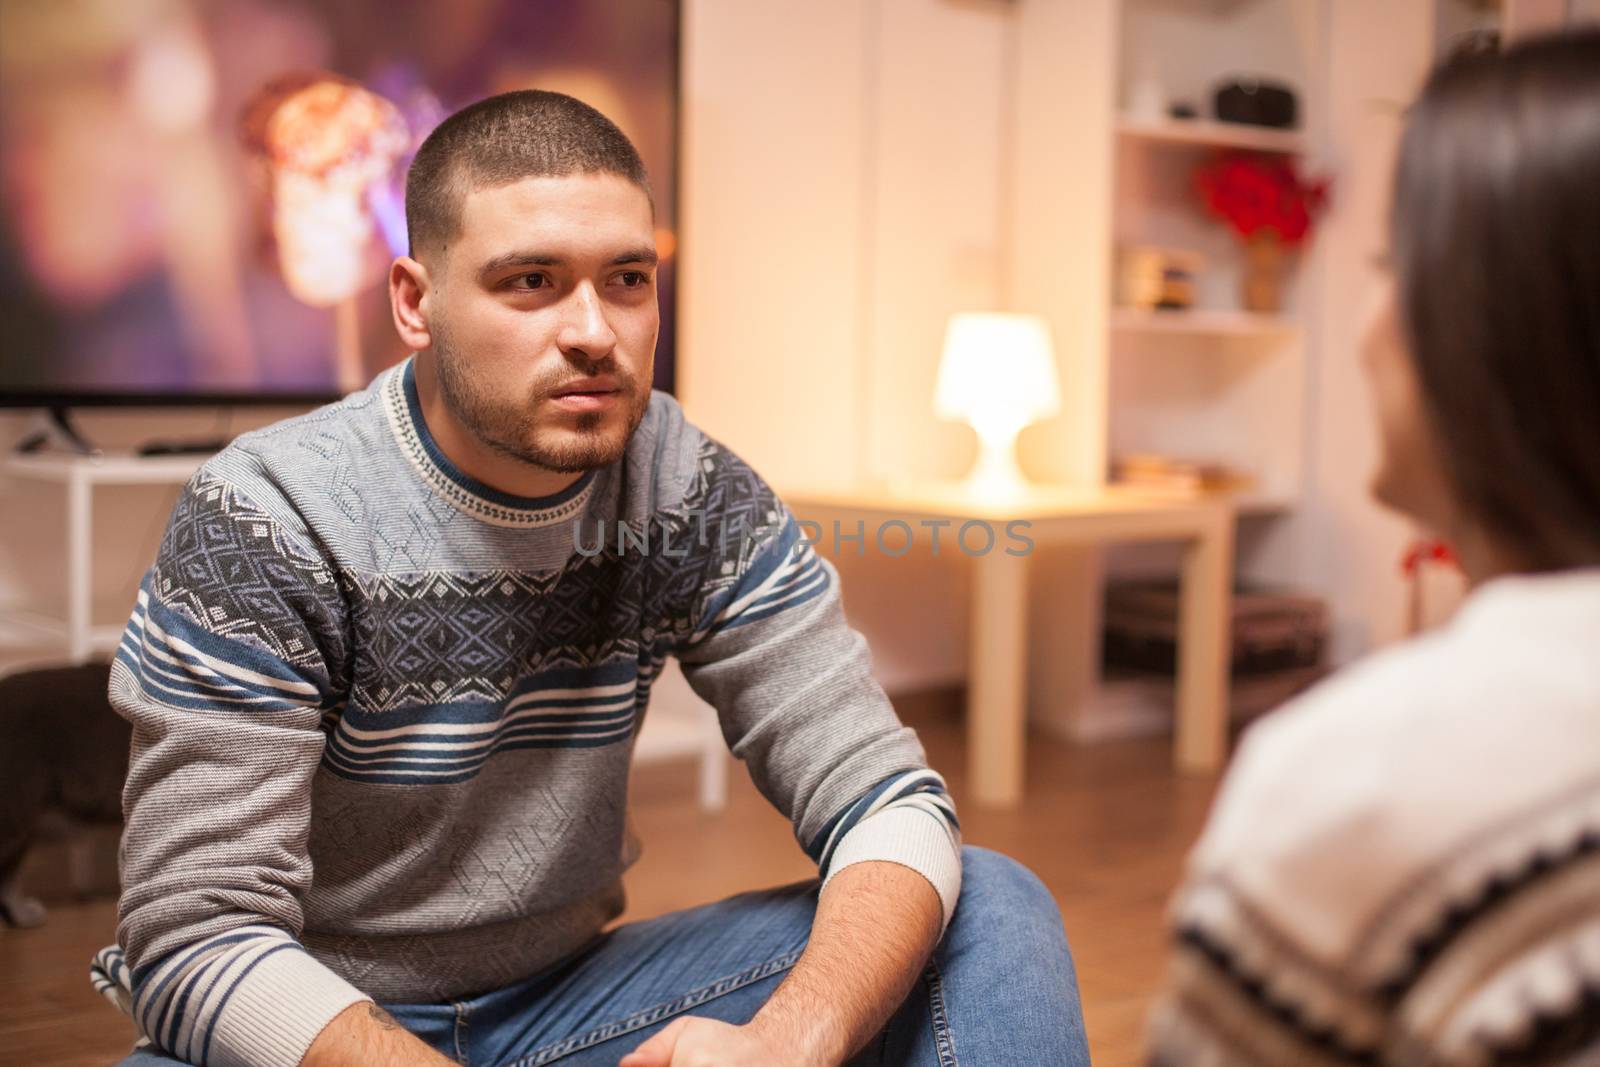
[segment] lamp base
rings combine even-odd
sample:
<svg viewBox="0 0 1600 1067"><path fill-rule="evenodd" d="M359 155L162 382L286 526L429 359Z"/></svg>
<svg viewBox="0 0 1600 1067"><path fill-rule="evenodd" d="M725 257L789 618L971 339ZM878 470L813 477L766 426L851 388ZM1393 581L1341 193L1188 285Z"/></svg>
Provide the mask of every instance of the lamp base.
<svg viewBox="0 0 1600 1067"><path fill-rule="evenodd" d="M989 499L1009 499L1027 495L1032 487L1017 463L1015 451L1016 432L1002 441L980 436L979 456L972 470L962 484L965 491L974 496Z"/></svg>

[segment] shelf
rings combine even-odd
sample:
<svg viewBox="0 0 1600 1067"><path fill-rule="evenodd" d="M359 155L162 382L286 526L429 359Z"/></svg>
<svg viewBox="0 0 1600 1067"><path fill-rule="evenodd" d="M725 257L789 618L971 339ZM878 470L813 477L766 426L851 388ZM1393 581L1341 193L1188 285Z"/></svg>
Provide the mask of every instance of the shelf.
<svg viewBox="0 0 1600 1067"><path fill-rule="evenodd" d="M1301 328L1296 320L1284 315L1234 311L1196 309L1186 310L1156 310L1139 308L1119 307L1112 310L1111 325L1116 332L1129 333L1216 336L1221 337L1277 337L1297 334Z"/></svg>
<svg viewBox="0 0 1600 1067"><path fill-rule="evenodd" d="M1295 504L1294 498L1286 494L1258 491L1239 493L1235 501L1236 510L1241 516L1264 517L1286 514L1294 508Z"/></svg>
<svg viewBox="0 0 1600 1067"><path fill-rule="evenodd" d="M107 452L91 456L53 451L27 454L12 454L4 458L3 470L17 477L66 483L78 479L94 484L183 484L214 454L156 455L148 456L130 452Z"/></svg>
<svg viewBox="0 0 1600 1067"><path fill-rule="evenodd" d="M11 645L28 643L24 635L58 644L67 636L70 628L68 621L42 612L21 608L11 608L0 615L0 644ZM111 653L120 645L125 632L124 623L89 627L87 634L92 650Z"/></svg>
<svg viewBox="0 0 1600 1067"><path fill-rule="evenodd" d="M1147 495L1162 496L1180 500L1198 500L1213 499L1231 496L1237 513L1242 516L1255 517L1265 517L1285 514L1293 510L1297 502L1293 494L1267 489L1257 488L1232 492L1224 491L1197 492L1192 490L1173 488L1164 488L1157 485L1113 481L1108 484L1114 488L1124 488Z"/></svg>
<svg viewBox="0 0 1600 1067"><path fill-rule="evenodd" d="M1151 120L1122 117L1116 123L1117 133L1123 138L1163 143L1293 154L1306 151L1306 139L1301 131L1204 120Z"/></svg>

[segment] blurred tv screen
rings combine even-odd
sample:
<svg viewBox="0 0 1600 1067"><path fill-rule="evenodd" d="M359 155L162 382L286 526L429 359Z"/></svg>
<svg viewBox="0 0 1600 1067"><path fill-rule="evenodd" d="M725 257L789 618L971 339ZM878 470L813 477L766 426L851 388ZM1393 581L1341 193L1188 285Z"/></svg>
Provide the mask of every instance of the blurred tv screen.
<svg viewBox="0 0 1600 1067"><path fill-rule="evenodd" d="M404 176L415 149L444 116L479 98L514 89L539 88L567 92L604 112L635 142L648 171L656 203L661 317L655 384L671 389L674 363L679 10L677 0L338 0L80 0L70 3L0 0L0 323L0 406L333 399L407 355L392 325L386 283L390 259L405 252ZM331 85L345 141L314 145L341 167L307 176L251 143L251 119L279 86Z"/></svg>

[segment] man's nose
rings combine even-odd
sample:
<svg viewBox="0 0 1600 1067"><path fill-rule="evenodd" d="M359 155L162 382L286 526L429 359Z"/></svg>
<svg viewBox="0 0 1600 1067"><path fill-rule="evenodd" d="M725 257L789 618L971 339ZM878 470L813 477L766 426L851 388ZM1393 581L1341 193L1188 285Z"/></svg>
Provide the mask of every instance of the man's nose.
<svg viewBox="0 0 1600 1067"><path fill-rule="evenodd" d="M592 282L584 280L577 285L567 302L566 314L558 341L563 350L579 349L592 358L600 358L610 353L617 339L606 317L603 304Z"/></svg>

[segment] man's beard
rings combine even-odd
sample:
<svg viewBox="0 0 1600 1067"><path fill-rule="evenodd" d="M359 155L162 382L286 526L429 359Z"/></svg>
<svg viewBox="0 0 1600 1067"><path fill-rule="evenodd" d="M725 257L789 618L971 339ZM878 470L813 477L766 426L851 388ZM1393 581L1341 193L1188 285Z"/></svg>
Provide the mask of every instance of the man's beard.
<svg viewBox="0 0 1600 1067"><path fill-rule="evenodd" d="M623 457L627 445L647 410L651 392L609 358L577 367L535 383L521 403L497 396L474 379L467 363L452 346L446 333L435 326L432 346L441 394L452 415L486 446L502 454L552 472L578 473L614 464ZM562 432L563 442L541 441L534 413L537 404L552 392L580 375L586 377L609 373L617 379L620 402L626 407L627 418L624 432L606 429L608 412L579 412L570 421L577 433Z"/></svg>

